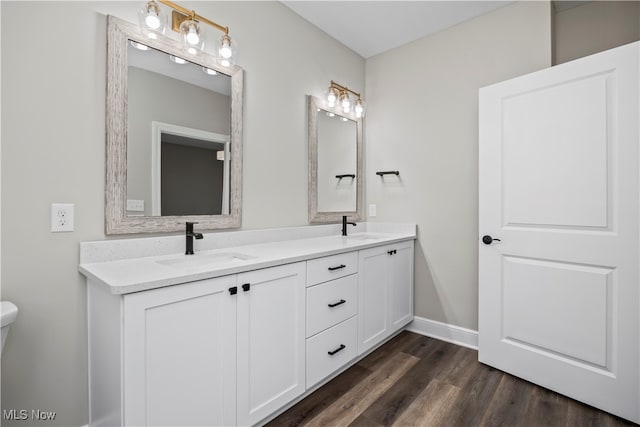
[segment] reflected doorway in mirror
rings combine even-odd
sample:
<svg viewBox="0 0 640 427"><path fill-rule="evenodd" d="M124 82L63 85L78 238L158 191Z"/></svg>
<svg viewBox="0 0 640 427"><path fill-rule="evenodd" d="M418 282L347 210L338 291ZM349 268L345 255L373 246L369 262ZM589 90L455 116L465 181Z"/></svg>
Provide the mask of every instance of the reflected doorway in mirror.
<svg viewBox="0 0 640 427"><path fill-rule="evenodd" d="M229 215L229 167L230 163L229 136L155 121L152 124L152 216L169 215ZM218 151L224 151L223 161L218 160Z"/></svg>

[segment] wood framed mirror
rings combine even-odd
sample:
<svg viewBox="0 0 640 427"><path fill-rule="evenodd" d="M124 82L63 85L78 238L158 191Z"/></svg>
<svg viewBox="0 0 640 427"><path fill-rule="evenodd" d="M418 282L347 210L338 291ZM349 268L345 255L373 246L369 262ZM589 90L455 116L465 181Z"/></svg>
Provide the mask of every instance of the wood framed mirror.
<svg viewBox="0 0 640 427"><path fill-rule="evenodd" d="M147 38L137 26L109 15L108 19L107 74L105 231L107 235L183 231L185 221L197 222L201 230L235 228L241 226L242 171L243 69L234 65L226 67L219 64L216 57L202 52L187 54L179 41L160 35L153 39Z"/></svg>
<svg viewBox="0 0 640 427"><path fill-rule="evenodd" d="M363 217L363 143L362 118L356 118L354 113L343 113L341 109L326 106L318 97L307 95L308 113L309 175L309 223L332 223L341 221L343 214L353 221L361 221Z"/></svg>

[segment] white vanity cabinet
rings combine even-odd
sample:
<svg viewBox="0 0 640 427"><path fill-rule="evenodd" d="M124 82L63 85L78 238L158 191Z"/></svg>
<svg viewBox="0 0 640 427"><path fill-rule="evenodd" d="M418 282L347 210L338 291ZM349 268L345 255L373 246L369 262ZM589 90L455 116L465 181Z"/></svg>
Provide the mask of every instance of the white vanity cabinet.
<svg viewBox="0 0 640 427"><path fill-rule="evenodd" d="M238 425L253 425L303 393L305 388L305 261L238 274L238 323L237 328L238 350L237 359Z"/></svg>
<svg viewBox="0 0 640 427"><path fill-rule="evenodd" d="M365 353L413 320L413 259L414 243L413 240L361 250L359 254L359 271L358 280L359 298L358 321L358 346L359 354Z"/></svg>
<svg viewBox="0 0 640 427"><path fill-rule="evenodd" d="M294 402L304 397L401 330L413 317L413 258L415 226L395 228L399 233L384 235L384 225L379 225L370 233L348 237L332 235L201 251L191 258L178 254L143 256L157 246L171 243L169 238L89 243L84 245L80 269L87 277L90 426L193 426L197 425L252 426L268 421ZM119 250L138 255L125 259L104 260ZM221 259L228 263L223 267L212 263Z"/></svg>
<svg viewBox="0 0 640 427"><path fill-rule="evenodd" d="M305 262L290 264L129 294L113 295L102 285L90 285L88 292L89 321L91 425L163 426L224 425L253 425L305 392Z"/></svg>

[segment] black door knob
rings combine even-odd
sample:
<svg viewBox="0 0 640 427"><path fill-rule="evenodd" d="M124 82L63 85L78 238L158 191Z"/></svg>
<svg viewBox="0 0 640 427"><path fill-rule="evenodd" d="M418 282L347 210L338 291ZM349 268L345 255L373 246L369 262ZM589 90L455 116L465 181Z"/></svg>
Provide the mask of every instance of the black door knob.
<svg viewBox="0 0 640 427"><path fill-rule="evenodd" d="M488 235L484 235L482 238L482 242L487 245L489 245L494 241L501 241L500 239L494 238Z"/></svg>

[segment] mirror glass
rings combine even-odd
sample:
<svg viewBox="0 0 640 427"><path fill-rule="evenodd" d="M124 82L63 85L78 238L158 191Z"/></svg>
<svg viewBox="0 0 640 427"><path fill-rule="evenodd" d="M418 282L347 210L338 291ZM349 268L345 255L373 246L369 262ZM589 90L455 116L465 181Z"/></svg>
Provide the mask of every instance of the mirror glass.
<svg viewBox="0 0 640 427"><path fill-rule="evenodd" d="M128 51L127 216L214 215L228 214L229 156L224 155L228 147L230 129L231 93L231 80L229 76L172 56L153 48L140 49L138 43L129 43Z"/></svg>
<svg viewBox="0 0 640 427"><path fill-rule="evenodd" d="M236 66L221 66L213 56L201 51L192 56L185 53L179 41L160 35L153 39L145 37L137 26L109 15L108 20L107 116L107 173L105 217L107 234L177 231L183 231L186 221L198 222L198 229L207 229L239 227L241 218L242 131L243 70Z"/></svg>
<svg viewBox="0 0 640 427"><path fill-rule="evenodd" d="M317 189L318 211L323 212L356 211L356 190L357 146L356 142L357 134L357 122L322 109L317 114L317 157L318 169L317 178L318 182Z"/></svg>
<svg viewBox="0 0 640 427"><path fill-rule="evenodd" d="M356 119L353 114L345 114L338 109L325 106L318 97L308 96L308 104L310 177L309 186L309 222L339 222L344 214L351 220L362 220L362 214L362 119Z"/></svg>

